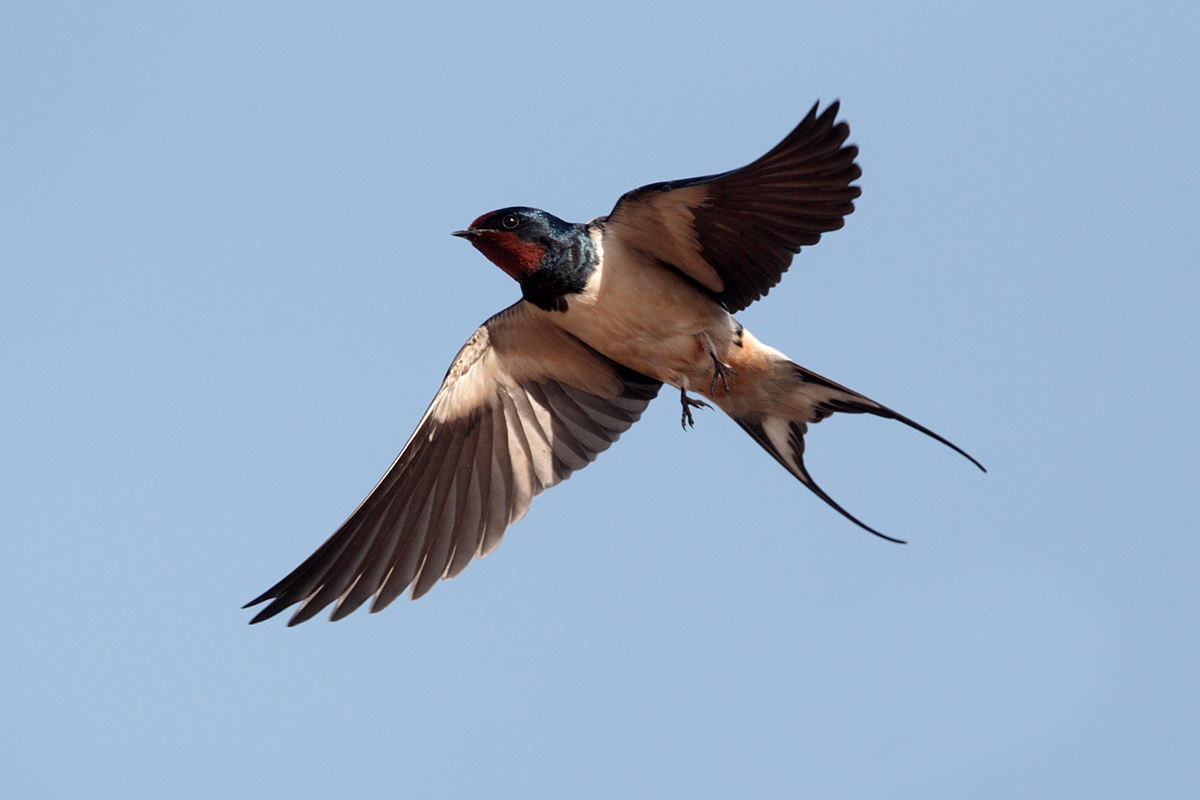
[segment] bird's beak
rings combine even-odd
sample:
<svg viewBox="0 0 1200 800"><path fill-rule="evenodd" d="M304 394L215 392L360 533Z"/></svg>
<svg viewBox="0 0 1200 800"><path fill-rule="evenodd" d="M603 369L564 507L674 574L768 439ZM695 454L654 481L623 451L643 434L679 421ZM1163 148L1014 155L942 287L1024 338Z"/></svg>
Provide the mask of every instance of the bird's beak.
<svg viewBox="0 0 1200 800"><path fill-rule="evenodd" d="M469 239L473 238L478 232L475 228L469 228L467 229L452 232L453 236Z"/></svg>

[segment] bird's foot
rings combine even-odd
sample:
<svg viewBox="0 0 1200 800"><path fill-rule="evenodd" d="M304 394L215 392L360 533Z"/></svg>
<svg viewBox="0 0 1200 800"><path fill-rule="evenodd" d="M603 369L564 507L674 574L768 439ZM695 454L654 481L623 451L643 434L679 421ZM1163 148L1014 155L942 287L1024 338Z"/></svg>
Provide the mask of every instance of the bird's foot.
<svg viewBox="0 0 1200 800"><path fill-rule="evenodd" d="M721 363L717 358L715 354L710 353L714 366L714 372L710 389L710 395L715 398L715 391L718 379L720 380L725 394L728 397L730 389L731 378L738 375L737 371L730 366Z"/></svg>
<svg viewBox="0 0 1200 800"><path fill-rule="evenodd" d="M706 402L688 397L685 389L681 388L682 417L681 422L681 427L686 431L689 426L694 427L694 420L691 412L691 408L711 408L711 406Z"/></svg>

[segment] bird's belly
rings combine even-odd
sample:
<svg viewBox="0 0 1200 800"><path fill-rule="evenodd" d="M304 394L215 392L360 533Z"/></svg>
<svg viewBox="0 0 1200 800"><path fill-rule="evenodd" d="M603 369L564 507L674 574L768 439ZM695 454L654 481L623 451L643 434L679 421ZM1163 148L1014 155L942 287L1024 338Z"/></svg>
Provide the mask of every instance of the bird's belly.
<svg viewBox="0 0 1200 800"><path fill-rule="evenodd" d="M618 363L677 387L696 388L701 376L712 374L712 359L705 345L705 336L721 350L725 349L737 324L723 308L679 277L663 269L610 271L606 274L596 275L585 292L568 296L568 310L556 321L566 330Z"/></svg>
<svg viewBox="0 0 1200 800"><path fill-rule="evenodd" d="M696 330L688 330L687 326L661 325L627 317L595 314L592 319L578 319L579 324L563 326L610 359L644 374L675 386L688 385L687 377L697 373L707 361L711 366Z"/></svg>

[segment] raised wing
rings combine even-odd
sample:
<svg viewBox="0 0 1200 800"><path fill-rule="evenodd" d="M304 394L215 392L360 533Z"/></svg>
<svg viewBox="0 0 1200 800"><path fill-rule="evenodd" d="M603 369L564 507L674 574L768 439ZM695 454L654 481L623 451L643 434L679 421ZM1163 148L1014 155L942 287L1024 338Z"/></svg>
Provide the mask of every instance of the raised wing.
<svg viewBox="0 0 1200 800"><path fill-rule="evenodd" d="M331 620L344 618L372 596L371 612L385 608L411 585L411 598L421 597L438 579L455 577L474 556L486 556L497 546L507 526L524 516L532 498L590 463L636 421L662 384L609 360L545 319L523 300L483 323L458 354L425 416L385 476L345 523L298 568L246 607L272 600L251 622L266 620L294 603L301 603L288 626L305 621L336 600Z"/></svg>
<svg viewBox="0 0 1200 800"><path fill-rule="evenodd" d="M843 145L850 132L846 122L834 124L840 103L834 102L818 117L816 104L798 126L775 148L749 165L723 174L651 184L624 194L604 223L606 235L616 236L623 244L693 279L733 314L763 296L777 284L801 246L817 243L822 233L841 228L861 189L850 184L862 175L854 161L858 147Z"/></svg>

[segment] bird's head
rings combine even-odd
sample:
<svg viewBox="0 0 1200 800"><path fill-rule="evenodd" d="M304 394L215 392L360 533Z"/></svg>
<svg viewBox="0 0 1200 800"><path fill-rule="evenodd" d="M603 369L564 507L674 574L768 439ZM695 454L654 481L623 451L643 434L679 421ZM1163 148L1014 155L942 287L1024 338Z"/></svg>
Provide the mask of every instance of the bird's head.
<svg viewBox="0 0 1200 800"><path fill-rule="evenodd" d="M491 261L517 281L524 281L541 267L549 255L555 254L574 232L575 226L541 210L525 207L509 207L481 215L465 230L455 231L453 235L465 238Z"/></svg>

